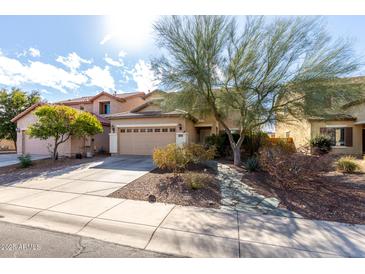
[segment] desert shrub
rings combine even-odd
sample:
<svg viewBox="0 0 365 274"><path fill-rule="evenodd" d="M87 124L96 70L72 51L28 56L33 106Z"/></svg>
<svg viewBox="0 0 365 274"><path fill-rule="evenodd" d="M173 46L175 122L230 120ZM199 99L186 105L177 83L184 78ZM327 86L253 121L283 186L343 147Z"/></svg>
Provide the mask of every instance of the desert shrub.
<svg viewBox="0 0 365 274"><path fill-rule="evenodd" d="M175 172L185 169L187 165L189 162L189 157L186 156L186 152L184 148L176 145L177 144L170 144L163 148L161 148L155 149L153 153L153 160L157 167L161 168L162 169L167 169L172 170Z"/></svg>
<svg viewBox="0 0 365 274"><path fill-rule="evenodd" d="M185 146L184 145L185 154L189 163L193 163L195 164L200 163L207 160L211 160L215 158L216 150L215 146L213 146L206 148L201 145L197 144L189 144Z"/></svg>
<svg viewBox="0 0 365 274"><path fill-rule="evenodd" d="M22 168L26 168L32 165L32 163L31 156L28 154L24 154L26 155L22 155L18 157L18 159Z"/></svg>
<svg viewBox="0 0 365 274"><path fill-rule="evenodd" d="M292 153L296 152L296 149L293 140L290 138L269 138L265 144L264 145L264 146L274 148L274 147L279 150L283 153Z"/></svg>
<svg viewBox="0 0 365 274"><path fill-rule="evenodd" d="M259 162L257 158L258 157L252 157L248 158L245 165L247 170L251 172L257 171L259 168Z"/></svg>
<svg viewBox="0 0 365 274"><path fill-rule="evenodd" d="M359 164L356 163L356 161L355 157L351 156L344 156L342 157L336 161L336 166L337 170L342 172L345 173L352 173L358 170L360 170L360 168Z"/></svg>
<svg viewBox="0 0 365 274"><path fill-rule="evenodd" d="M209 175L202 173L197 173L189 172L185 174L184 175L184 180L185 182L191 189L196 190L203 188L209 181L210 180Z"/></svg>
<svg viewBox="0 0 365 274"><path fill-rule="evenodd" d="M331 149L332 141L330 136L326 135L320 135L313 137L310 141L310 146L314 148L316 153L319 154L324 154L328 153Z"/></svg>
<svg viewBox="0 0 365 274"><path fill-rule="evenodd" d="M268 147L268 146L261 149L259 155L259 159L260 169L269 173L271 177L279 183L283 189L289 189L295 186L301 186L321 176L322 172L327 172L333 169L334 156L328 154L320 157L315 155L311 155L300 153L285 153L281 147L276 146Z"/></svg>
<svg viewBox="0 0 365 274"><path fill-rule="evenodd" d="M157 167L164 169L172 170L175 172L184 170L188 164L196 164L200 163L204 161L213 159L215 154L215 148L213 147L206 149L202 146L197 144L191 144L184 146L178 146L175 144L170 144L163 148L155 149L153 155L153 160Z"/></svg>

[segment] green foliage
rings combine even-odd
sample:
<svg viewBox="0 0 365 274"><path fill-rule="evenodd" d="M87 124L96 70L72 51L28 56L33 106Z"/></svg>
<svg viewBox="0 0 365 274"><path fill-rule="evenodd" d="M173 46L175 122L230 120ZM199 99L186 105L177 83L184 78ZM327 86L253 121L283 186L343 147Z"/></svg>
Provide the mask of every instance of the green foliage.
<svg viewBox="0 0 365 274"><path fill-rule="evenodd" d="M153 160L157 167L163 169L167 169L172 170L175 172L184 170L188 164L196 164L200 163L204 161L213 159L215 154L215 149L213 148L206 149L202 146L197 144L191 144L184 146L179 146L175 144L170 144L163 148L155 149L153 153Z"/></svg>
<svg viewBox="0 0 365 274"><path fill-rule="evenodd" d="M258 170L259 168L259 159L258 161L257 157L250 157L252 158L248 158L246 162L246 168L249 172L253 172Z"/></svg>
<svg viewBox="0 0 365 274"><path fill-rule="evenodd" d="M32 165L32 163L31 156L28 154L24 154L26 155L22 155L18 157L18 159L22 168L26 168Z"/></svg>
<svg viewBox="0 0 365 274"><path fill-rule="evenodd" d="M350 75L360 67L361 60L355 56L350 43L333 39L320 19L312 17L280 17L267 21L262 17L247 17L244 28L237 24L235 17L223 16L163 16L154 25L158 46L166 50L167 55L152 61L153 68L165 87L180 90L180 92L169 95L165 104L166 107L180 108L193 113L211 113L220 122L227 133L232 150L237 151L240 147L247 132L256 132L264 125L280 121L288 122L288 114L297 118L312 115L319 112L323 116L341 111L341 103L361 97L359 90L351 85L336 85L336 79ZM240 130L240 138L235 141L224 121L232 113L237 114L236 125ZM326 94L326 100L316 100L324 94ZM235 159L235 164L239 164L239 159ZM234 153L235 157L239 157L239 153Z"/></svg>
<svg viewBox="0 0 365 274"><path fill-rule="evenodd" d="M318 152L320 154L324 154L328 153L331 149L332 141L331 137L327 135L317 135L310 140L310 145L318 151L315 152Z"/></svg>
<svg viewBox="0 0 365 274"><path fill-rule="evenodd" d="M31 137L43 139L47 139L53 137L55 141L53 147L53 158L57 159L57 149L60 144L65 142L72 136L82 137L94 135L103 132L103 127L96 117L90 113L76 110L76 109L66 106L58 105L44 105L37 108L35 114L39 120L28 128L27 132Z"/></svg>
<svg viewBox="0 0 365 274"><path fill-rule="evenodd" d="M12 88L11 91L4 89L0 90L0 139L6 139L13 140L16 145L17 136L16 131L16 123L11 122L11 119L25 110L32 105L40 101L41 99L38 92L34 91L29 94L21 90L16 88Z"/></svg>
<svg viewBox="0 0 365 274"><path fill-rule="evenodd" d="M187 172L187 173L183 175L184 180L189 187L194 190L198 190L204 188L207 183L208 183L210 179L209 175L203 173L199 173Z"/></svg>
<svg viewBox="0 0 365 274"><path fill-rule="evenodd" d="M353 173L361 169L360 166L356 161L355 157L351 156L344 156L337 160L336 163L336 169L344 173Z"/></svg>

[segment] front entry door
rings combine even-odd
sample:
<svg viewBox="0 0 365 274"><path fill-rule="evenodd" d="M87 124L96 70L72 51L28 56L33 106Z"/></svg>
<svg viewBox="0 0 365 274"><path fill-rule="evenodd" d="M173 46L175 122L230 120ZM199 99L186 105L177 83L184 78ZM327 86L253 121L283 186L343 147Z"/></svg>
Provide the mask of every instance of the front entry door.
<svg viewBox="0 0 365 274"><path fill-rule="evenodd" d="M362 132L362 142L363 154L365 154L365 127Z"/></svg>

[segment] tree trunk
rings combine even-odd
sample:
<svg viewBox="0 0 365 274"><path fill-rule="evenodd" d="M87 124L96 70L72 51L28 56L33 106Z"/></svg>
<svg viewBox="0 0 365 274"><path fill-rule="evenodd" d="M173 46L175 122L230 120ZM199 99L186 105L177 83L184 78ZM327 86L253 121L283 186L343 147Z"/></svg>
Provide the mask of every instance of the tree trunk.
<svg viewBox="0 0 365 274"><path fill-rule="evenodd" d="M55 142L52 158L53 156L53 160L57 160L58 159L57 155L58 151L57 153L58 148L58 144L56 143Z"/></svg>
<svg viewBox="0 0 365 274"><path fill-rule="evenodd" d="M241 153L240 146L239 148L236 144L236 147L233 149L234 163L235 166L239 166L241 163Z"/></svg>

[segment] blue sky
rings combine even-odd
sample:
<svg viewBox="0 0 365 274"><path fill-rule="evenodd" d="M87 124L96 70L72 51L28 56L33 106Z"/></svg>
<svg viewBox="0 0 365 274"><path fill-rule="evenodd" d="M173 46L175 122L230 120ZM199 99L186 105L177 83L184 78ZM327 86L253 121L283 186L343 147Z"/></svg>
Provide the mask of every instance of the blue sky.
<svg viewBox="0 0 365 274"><path fill-rule="evenodd" d="M152 90L158 86L149 65L150 58L158 55L160 51L154 44L152 29L152 23L158 17L145 15L138 17L132 14L128 16L0 16L0 88L20 87L27 91L36 89L41 91L42 97L52 102L78 96L93 95L102 90L123 92ZM353 39L356 52L360 55L365 55L365 16L325 16L329 32L336 37L343 37Z"/></svg>

